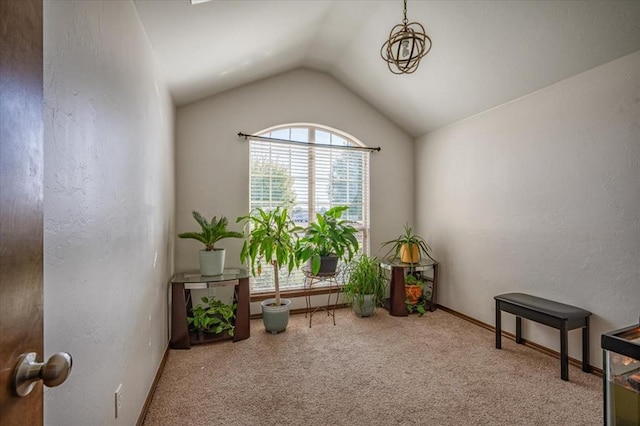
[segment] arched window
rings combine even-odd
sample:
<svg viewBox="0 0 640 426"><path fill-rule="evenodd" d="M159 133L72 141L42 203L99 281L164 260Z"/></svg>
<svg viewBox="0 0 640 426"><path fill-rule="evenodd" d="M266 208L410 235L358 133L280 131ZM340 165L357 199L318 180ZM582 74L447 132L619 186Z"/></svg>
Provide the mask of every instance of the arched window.
<svg viewBox="0 0 640 426"><path fill-rule="evenodd" d="M316 217L316 213L321 213L334 206L345 205L349 207L343 216L352 221L359 232L358 238L361 245L361 252L369 253L369 152L343 148L348 147L365 147L360 141L340 131L323 126L308 124L290 124L267 129L256 135L280 140L250 139L250 208L270 209L283 205L288 208L294 221L303 228ZM262 276L253 280L252 291L267 291L273 288L271 274L266 267ZM303 275L299 272L281 276L282 289L301 287ZM290 144L285 141L303 142L307 144Z"/></svg>

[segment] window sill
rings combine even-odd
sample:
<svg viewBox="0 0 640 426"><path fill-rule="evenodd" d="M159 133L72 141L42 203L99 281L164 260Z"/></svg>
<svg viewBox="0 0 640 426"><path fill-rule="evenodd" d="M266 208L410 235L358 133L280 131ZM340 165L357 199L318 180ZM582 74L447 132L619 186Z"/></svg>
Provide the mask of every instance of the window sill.
<svg viewBox="0 0 640 426"><path fill-rule="evenodd" d="M307 294L311 296L328 294L331 292L335 292L335 286L331 287L327 285L323 286L318 286L308 290L301 288L288 290L284 290L280 292L281 297L286 298L292 298L303 297ZM275 291L267 291L269 292L252 293L250 298L251 302L260 302L267 299L275 297ZM342 286L339 286L339 290L342 291Z"/></svg>

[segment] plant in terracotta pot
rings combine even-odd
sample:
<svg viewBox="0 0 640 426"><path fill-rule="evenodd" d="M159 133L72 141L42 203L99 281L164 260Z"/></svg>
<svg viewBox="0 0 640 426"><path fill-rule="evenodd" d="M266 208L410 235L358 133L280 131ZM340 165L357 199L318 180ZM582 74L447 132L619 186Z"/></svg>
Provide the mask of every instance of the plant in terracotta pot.
<svg viewBox="0 0 640 426"><path fill-rule="evenodd" d="M286 208L279 207L274 210L266 211L260 208L255 209L248 215L237 218L237 222L243 222L248 232L242 248L240 257L242 262L249 261L253 277L261 274L262 262L273 265L275 297L261 302L263 321L266 329L274 334L285 330L288 323L291 300L281 299L279 285L279 272L281 267L286 267L289 273L295 268L299 266L299 244L298 233L302 231L301 227L296 226L290 217Z"/></svg>
<svg viewBox="0 0 640 426"><path fill-rule="evenodd" d="M221 215L219 219L214 215L210 222L197 211L193 211L192 215L201 228L201 232L187 232L178 234L178 238L189 239L194 239L201 242L205 245L205 249L200 251L200 271L202 275L208 276L219 275L224 272L225 248L216 247L215 244L226 238L244 238L243 234L239 232L227 230L228 222L227 218Z"/></svg>
<svg viewBox="0 0 640 426"><path fill-rule="evenodd" d="M432 300L432 284L423 278L418 274L414 273L412 274L408 274L405 278L405 290L406 298L405 303L408 313L417 312L419 316L423 316L427 311Z"/></svg>
<svg viewBox="0 0 640 426"><path fill-rule="evenodd" d="M313 275L335 273L338 260L350 261L358 251L359 245L356 237L358 230L352 226L352 222L342 218L343 212L347 210L348 206L337 206L327 210L323 214L317 213L315 221L309 224L301 241L301 246L299 257L301 261L310 260L310 268Z"/></svg>
<svg viewBox="0 0 640 426"><path fill-rule="evenodd" d="M375 311L375 307L383 305L386 293L387 279L378 259L364 254L349 263L346 270L348 277L348 281L343 287L343 291L348 301L352 304L352 308L355 314L359 317L366 317L371 316Z"/></svg>

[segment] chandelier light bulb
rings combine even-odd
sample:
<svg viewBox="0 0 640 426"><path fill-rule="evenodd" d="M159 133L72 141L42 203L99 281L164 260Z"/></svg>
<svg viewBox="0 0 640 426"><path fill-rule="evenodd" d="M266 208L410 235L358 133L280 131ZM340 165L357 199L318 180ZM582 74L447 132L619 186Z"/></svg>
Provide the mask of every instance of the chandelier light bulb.
<svg viewBox="0 0 640 426"><path fill-rule="evenodd" d="M408 48L409 42L410 41L406 39L402 41L402 53L403 57L409 56L410 53Z"/></svg>

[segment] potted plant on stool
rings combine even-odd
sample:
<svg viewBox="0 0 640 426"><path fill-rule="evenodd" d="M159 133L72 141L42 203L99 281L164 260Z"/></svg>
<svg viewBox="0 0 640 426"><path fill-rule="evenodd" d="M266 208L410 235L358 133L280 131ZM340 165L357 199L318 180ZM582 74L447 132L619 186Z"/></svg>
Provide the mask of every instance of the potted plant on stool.
<svg viewBox="0 0 640 426"><path fill-rule="evenodd" d="M224 270L225 252L225 248L216 248L215 244L219 241L226 238L241 238L245 235L239 232L231 231L227 231L228 222L227 218L221 215L219 220L215 215L210 222L197 211L193 211L192 215L201 227L201 232L189 232L177 234L179 238L198 240L205 245L205 249L200 251L199 261L201 274L205 276L221 275Z"/></svg>
<svg viewBox="0 0 640 426"><path fill-rule="evenodd" d="M301 249L299 256L302 261L310 259L310 269L313 275L335 273L338 260L350 261L358 251L359 245L356 237L358 230L351 225L352 222L341 218L343 212L347 210L348 206L337 206L327 210L324 214L317 213L315 222L310 223L305 230L305 234L301 242Z"/></svg>
<svg viewBox="0 0 640 426"><path fill-rule="evenodd" d="M387 279L385 274L377 258L364 254L349 263L347 268L348 280L344 286L343 291L348 301L352 304L352 308L355 314L359 317L367 317L373 315L376 307L380 306L384 303Z"/></svg>
<svg viewBox="0 0 640 426"><path fill-rule="evenodd" d="M241 262L250 261L252 276L261 274L261 261L273 265L274 276L275 298L265 300L261 303L263 320L266 330L275 334L285 330L288 323L291 300L281 299L279 285L279 269L286 266L289 273L299 265L299 259L297 255L299 244L297 233L302 231L302 228L297 226L289 216L287 209L279 207L271 211L266 211L260 208L255 209L248 215L237 218L237 222L243 221L249 228L248 236L245 240L241 252Z"/></svg>

